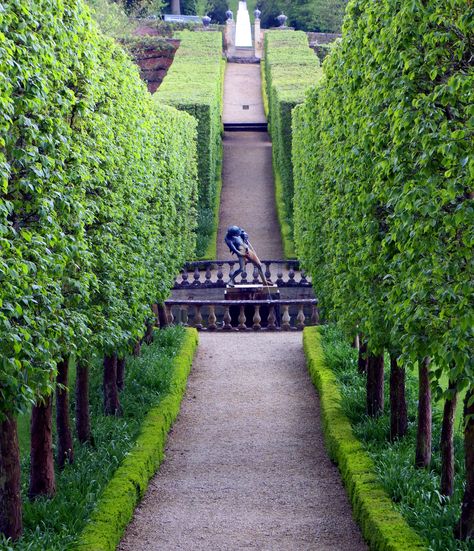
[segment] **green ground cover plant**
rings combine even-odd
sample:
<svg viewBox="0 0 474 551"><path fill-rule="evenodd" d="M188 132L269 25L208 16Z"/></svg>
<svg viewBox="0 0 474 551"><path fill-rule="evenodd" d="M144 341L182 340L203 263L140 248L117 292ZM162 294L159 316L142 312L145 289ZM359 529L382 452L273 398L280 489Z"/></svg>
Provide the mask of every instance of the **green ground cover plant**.
<svg viewBox="0 0 474 551"><path fill-rule="evenodd" d="M317 83L321 75L320 63L317 57L309 47L306 34L302 32L280 31L267 31L264 37L264 63L266 95L268 102L268 111L269 131L271 135L273 147L273 164L276 180L278 184L277 203L277 210L282 232L285 257L290 258L294 257L293 230L293 170L291 154L292 134L292 111L294 107L304 101L306 90Z"/></svg>
<svg viewBox="0 0 474 551"><path fill-rule="evenodd" d="M196 256L203 259L209 251L209 243L215 234L215 214L218 201L222 146L221 142L222 130L223 88L224 62L222 55L222 34L218 32L197 32L182 31L175 36L181 40L173 62L155 97L156 102L173 106L194 116L198 122L198 165L199 187L198 216L198 233L200 237Z"/></svg>
<svg viewBox="0 0 474 551"><path fill-rule="evenodd" d="M22 493L25 498L24 509L24 532L22 538L14 544L0 540L0 548L6 550L54 550L63 551L74 548L78 538L96 507L107 485L125 459L134 448L137 439L141 433L144 420L148 414L174 392L172 388L178 364L182 361L189 369L196 340L196 335L187 335L182 327L178 326L155 332L154 343L143 348L141 357L127 357L125 385L121 398L123 413L121 417L106 416L103 412L102 395L102 378L100 369L92 370L90 385L92 432L94 441L92 445L82 446L76 441L75 465L68 465L61 471L57 471L57 495L52 499L39 499L31 503L26 499L28 484L29 458L26 454L22 461ZM71 396L71 415L74 410L74 396ZM156 439L162 438L157 430Z"/></svg>
<svg viewBox="0 0 474 551"><path fill-rule="evenodd" d="M460 542L454 538L453 529L458 517L463 495L463 481L464 475L462 426L459 426L455 438L455 459L457 476L454 494L449 498L440 494L441 461L440 448L441 434L439 421L442 417L442 404L436 404L433 411L433 416L435 420L433 436L433 456L430 470L417 469L413 463L416 443L417 393L417 378L414 372L408 372L406 382L409 428L405 438L387 444L387 438L390 432L390 416L389 407L385 408L383 414L376 418L366 415L365 402L366 377L357 370L358 353L348 342L341 331L334 326L326 326L317 330L320 335L319 345L322 349L325 366L333 373L340 395L340 409L350 421L354 437L360 441L373 462L374 472L383 487L407 522L428 544L428 548L434 551L466 551L474 548L472 542ZM384 382L387 393L389 389L389 379L387 375ZM311 346L317 346L318 342L313 342Z"/></svg>

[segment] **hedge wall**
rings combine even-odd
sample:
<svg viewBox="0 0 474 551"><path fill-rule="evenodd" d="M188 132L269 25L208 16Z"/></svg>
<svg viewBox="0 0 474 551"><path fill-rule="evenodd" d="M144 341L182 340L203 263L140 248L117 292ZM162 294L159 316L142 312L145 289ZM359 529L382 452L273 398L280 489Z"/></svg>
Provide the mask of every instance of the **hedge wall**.
<svg viewBox="0 0 474 551"><path fill-rule="evenodd" d="M468 388L465 406L466 473L474 473L474 414L474 376L472 356L474 338L473 277L474 272L473 143L474 68L471 57L474 32L472 4L463 0L435 0L428 2L405 0L353 0L348 6L342 40L325 60L323 85L311 92L294 114L295 216L297 249L325 309L325 319L334 319L347 334L361 333L371 356L389 352L393 361L405 366L418 366L424 358L431 358L431 385L449 404L455 392ZM468 474L461 521L457 529L462 538L474 535L474 478ZM446 432L441 447L448 448L452 439ZM444 455L443 472L448 472L449 454ZM420 379L421 396L428 394ZM449 380L450 390L442 381Z"/></svg>
<svg viewBox="0 0 474 551"><path fill-rule="evenodd" d="M294 107L304 101L306 91L320 79L321 73L319 59L309 47L307 37L304 32L278 31L269 31L265 33L264 48L264 62L266 94L268 101L268 107L269 131L271 135L273 144L273 164L277 189L277 208L284 241L285 256L290 257L294 256L293 235L293 171L291 155L292 133L291 113Z"/></svg>
<svg viewBox="0 0 474 551"><path fill-rule="evenodd" d="M207 239L198 245L197 257L205 255L209 240L214 233L216 224L215 219L216 204L219 192L222 122L224 61L222 57L222 34L218 32L198 32L182 31L176 35L181 41L173 62L155 97L158 103L171 105L194 116L198 122L198 164L199 186L198 235L205 234Z"/></svg>
<svg viewBox="0 0 474 551"><path fill-rule="evenodd" d="M195 248L195 205L197 185L196 148L196 121L187 114L155 104L130 57L113 41L100 34L81 0L11 0L0 9L0 100L2 115L0 126L0 270L2 281L0 288L0 422L13 421L16 414L49 395L55 387L56 364L74 353L77 361L87 364L94 355L122 353L143 335L145 320L151 317L151 304L165 300L176 273ZM12 445L0 450L1 491L19 462ZM1 511L0 526L6 526L3 514L11 505L6 505ZM10 490L7 499L17 499L20 491Z"/></svg>

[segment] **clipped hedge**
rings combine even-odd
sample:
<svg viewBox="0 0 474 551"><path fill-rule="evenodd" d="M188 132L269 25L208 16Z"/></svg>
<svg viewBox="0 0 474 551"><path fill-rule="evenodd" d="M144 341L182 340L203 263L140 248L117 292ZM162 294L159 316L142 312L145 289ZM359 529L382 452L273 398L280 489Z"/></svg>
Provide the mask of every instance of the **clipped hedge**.
<svg viewBox="0 0 474 551"><path fill-rule="evenodd" d="M303 343L309 372L313 383L319 392L322 422L326 445L330 457L338 466L352 506L354 516L361 528L364 537L373 551L404 551L425 550L427 546L417 533L409 527L399 512L395 510L390 499L376 478L374 462L364 450L362 444L354 437L350 423L340 405L341 397L336 378L332 371L326 366L321 343L321 335L317 327L304 328Z"/></svg>
<svg viewBox="0 0 474 551"><path fill-rule="evenodd" d="M292 111L294 107L304 101L306 90L317 83L321 75L320 63L314 52L309 48L307 36L304 32L278 31L270 31L265 33L264 47L264 63L266 95L268 103L269 131L271 135L273 144L273 165L275 174L277 209L282 233L285 257L295 257L293 241L293 169L291 156L292 140Z"/></svg>
<svg viewBox="0 0 474 551"><path fill-rule="evenodd" d="M207 238L206 242L202 242L198 245L197 256L204 256L209 251L207 242L216 231L215 212L218 208L219 182L220 174L222 122L224 61L222 57L222 34L218 32L199 32L181 31L175 36L181 40L173 62L164 80L154 96L157 102L173 106L194 116L198 122L198 165L199 189L198 234L205 234Z"/></svg>
<svg viewBox="0 0 474 551"><path fill-rule="evenodd" d="M168 433L178 413L198 341L198 332L194 329L188 329L180 352L174 360L174 372L171 379L169 393L160 403L148 413L144 421L141 433L137 440L134 448L127 456L107 486L88 524L84 530L76 547L77 550L100 551L111 551L116 549L126 527L132 518L136 506L143 496L148 486L148 482L156 472L164 457L164 451Z"/></svg>

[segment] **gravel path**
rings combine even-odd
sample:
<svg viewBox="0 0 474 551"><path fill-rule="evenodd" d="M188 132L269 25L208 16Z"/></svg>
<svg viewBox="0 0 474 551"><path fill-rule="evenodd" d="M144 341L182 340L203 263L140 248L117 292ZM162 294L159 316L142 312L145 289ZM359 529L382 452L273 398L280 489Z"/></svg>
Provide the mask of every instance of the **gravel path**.
<svg viewBox="0 0 474 551"><path fill-rule="evenodd" d="M249 234L252 243L261 259L279 259L283 258L281 239L274 198L274 185L273 180L271 143L267 132L225 132L224 137L223 186L220 205L217 250L217 258L222 259L232 258L229 251L223 240L228 226L235 224L244 228Z"/></svg>
<svg viewBox="0 0 474 551"><path fill-rule="evenodd" d="M227 550L250 549L282 551L286 550L355 551L367 549L351 516L350 507L337 470L326 455L321 434L318 400L306 371L300 333L248 334L201 334L199 350L194 362L181 412L168 441L166 460L152 482L120 546L120 551L143 550Z"/></svg>

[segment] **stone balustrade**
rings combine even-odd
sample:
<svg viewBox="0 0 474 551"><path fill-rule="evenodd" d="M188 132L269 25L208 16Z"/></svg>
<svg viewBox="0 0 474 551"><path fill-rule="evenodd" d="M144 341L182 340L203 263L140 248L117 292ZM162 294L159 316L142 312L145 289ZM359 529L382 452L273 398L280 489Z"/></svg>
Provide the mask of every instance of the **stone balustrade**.
<svg viewBox="0 0 474 551"><path fill-rule="evenodd" d="M199 261L187 263L183 269L180 275L175 282L174 289L199 288L224 288L229 278L229 273L238 266L238 262L230 260L216 260L212 261ZM300 270L300 265L298 260L291 261L281 260L261 260L264 267L265 278L269 279L279 287L309 287L313 286L303 270ZM247 266L252 272L251 274L246 272L242 273L236 280L237 284L251 284L260 282L257 269L253 265L249 264Z"/></svg>
<svg viewBox="0 0 474 551"><path fill-rule="evenodd" d="M295 300L169 300L165 302L166 313L169 323L178 323L201 330L214 331L246 331L253 330L280 331L302 330L306 325L319 325L318 299L297 299Z"/></svg>

